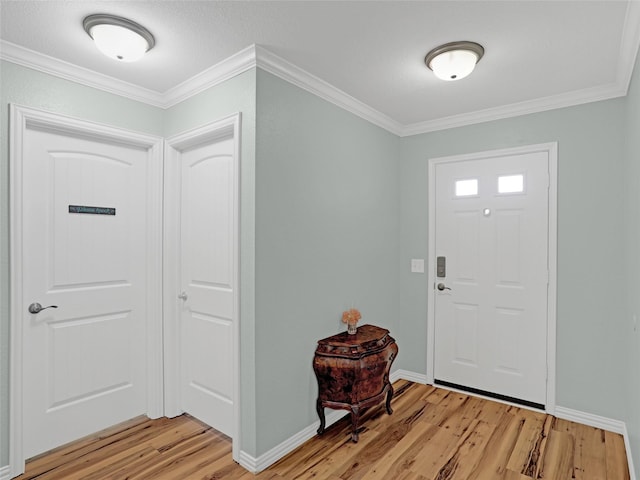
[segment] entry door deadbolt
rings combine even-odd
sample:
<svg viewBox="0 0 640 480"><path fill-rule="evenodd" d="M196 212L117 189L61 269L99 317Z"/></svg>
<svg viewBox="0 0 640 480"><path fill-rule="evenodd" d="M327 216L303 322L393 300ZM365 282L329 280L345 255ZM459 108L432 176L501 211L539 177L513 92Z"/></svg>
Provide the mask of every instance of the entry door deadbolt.
<svg viewBox="0 0 640 480"><path fill-rule="evenodd" d="M440 278L446 277L446 257L442 256L438 257L437 256L436 273L437 277L442 277Z"/></svg>

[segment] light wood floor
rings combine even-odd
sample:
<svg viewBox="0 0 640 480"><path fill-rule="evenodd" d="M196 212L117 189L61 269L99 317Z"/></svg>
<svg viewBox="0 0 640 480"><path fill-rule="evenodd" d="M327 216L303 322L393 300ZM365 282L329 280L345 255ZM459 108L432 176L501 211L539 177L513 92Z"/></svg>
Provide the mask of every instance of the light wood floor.
<svg viewBox="0 0 640 480"><path fill-rule="evenodd" d="M629 480L624 443L620 435L558 419L547 415L428 386L399 381L394 386L393 415L387 415L383 407L372 407L364 417L359 444L350 442L350 422L344 419L332 426L320 437L316 436L256 477L231 461L231 444L228 438L186 415L172 420L137 418L88 438L57 449L28 462L26 473L18 479L61 480L140 480L215 480L339 479L434 480Z"/></svg>

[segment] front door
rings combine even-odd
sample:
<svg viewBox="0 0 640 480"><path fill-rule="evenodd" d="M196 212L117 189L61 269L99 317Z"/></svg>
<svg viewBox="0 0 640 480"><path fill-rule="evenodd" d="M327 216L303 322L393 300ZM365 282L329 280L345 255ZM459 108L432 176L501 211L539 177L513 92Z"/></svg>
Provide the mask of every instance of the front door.
<svg viewBox="0 0 640 480"><path fill-rule="evenodd" d="M22 211L14 211L22 227L14 239L22 237L21 245L14 245L13 256L14 268L22 273L13 288L20 293L15 307L22 336L21 356L13 359L22 363L22 414L23 458L28 458L65 443L141 414L148 413L150 376L147 360L151 342L159 339L160 319L156 318L157 332L150 328L148 316L152 301L148 279L160 261L148 228L160 210L149 204L151 179L160 180L154 173L150 149L140 145L140 137L126 144L126 134L73 121L71 127L62 119L46 114L43 123L24 121L30 112L13 116L22 137L13 146L17 153L12 165L22 173L15 202ZM141 143L158 141L148 137Z"/></svg>
<svg viewBox="0 0 640 480"><path fill-rule="evenodd" d="M548 152L533 152L479 159L438 163L435 167L435 280L434 284L435 324L434 376L437 383L466 388L482 393L488 393L544 408L546 396L547 350L549 183Z"/></svg>

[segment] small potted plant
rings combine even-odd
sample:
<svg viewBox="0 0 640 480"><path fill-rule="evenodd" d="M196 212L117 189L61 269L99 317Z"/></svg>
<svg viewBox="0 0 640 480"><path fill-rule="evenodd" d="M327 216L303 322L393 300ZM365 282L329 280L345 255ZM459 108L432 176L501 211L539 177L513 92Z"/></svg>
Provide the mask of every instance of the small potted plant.
<svg viewBox="0 0 640 480"><path fill-rule="evenodd" d="M348 334L352 335L357 333L357 322L362 318L360 313L356 308L351 308L343 312L342 317L342 322L347 324L347 330Z"/></svg>

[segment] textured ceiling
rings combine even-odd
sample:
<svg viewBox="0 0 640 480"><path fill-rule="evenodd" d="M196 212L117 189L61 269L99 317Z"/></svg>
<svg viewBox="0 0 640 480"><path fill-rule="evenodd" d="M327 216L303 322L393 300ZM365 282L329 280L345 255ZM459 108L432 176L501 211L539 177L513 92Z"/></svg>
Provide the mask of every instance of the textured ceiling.
<svg viewBox="0 0 640 480"><path fill-rule="evenodd" d="M571 98L607 96L601 92L625 90L638 44L638 1L530 1L324 1L116 1L0 0L0 38L4 41L161 93L166 91L252 44L257 44L323 80L401 124L408 125L551 98L571 103ZM108 13L127 17L149 28L158 43L141 62L130 64L118 63L99 54L82 28L82 19L92 13ZM423 65L424 54L437 45L456 40L471 40L482 44L487 52L471 76L458 82L441 82Z"/></svg>

